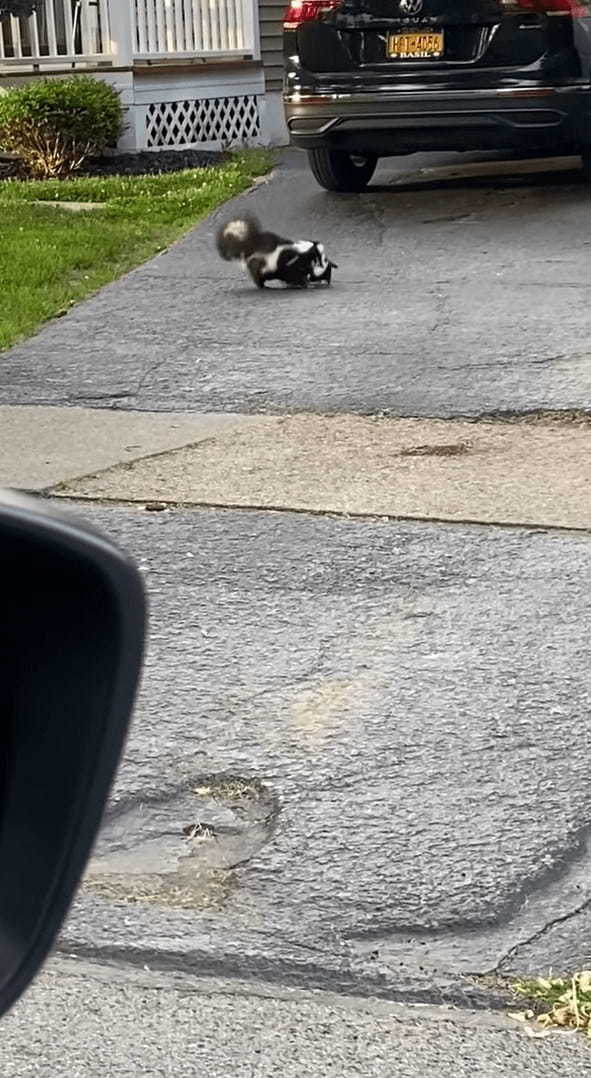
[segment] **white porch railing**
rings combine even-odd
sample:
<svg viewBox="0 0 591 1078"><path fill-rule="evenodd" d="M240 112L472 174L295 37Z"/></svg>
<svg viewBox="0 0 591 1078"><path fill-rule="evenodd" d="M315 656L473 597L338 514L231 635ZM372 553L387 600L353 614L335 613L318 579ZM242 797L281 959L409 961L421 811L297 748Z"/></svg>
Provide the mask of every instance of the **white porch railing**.
<svg viewBox="0 0 591 1078"><path fill-rule="evenodd" d="M254 53L255 41L253 20L254 8L251 0L174 0L135 0L136 56L148 59L155 57L206 56L211 54Z"/></svg>
<svg viewBox="0 0 591 1078"><path fill-rule="evenodd" d="M137 61L152 62L211 57L256 58L258 45L256 0L37 0L36 12L29 17L0 18L0 70L25 70L100 65L125 66Z"/></svg>
<svg viewBox="0 0 591 1078"><path fill-rule="evenodd" d="M0 19L0 67L30 67L32 62L42 63L59 58L61 63L74 62L83 58L87 60L97 60L111 54L109 0L38 0L36 11L29 17L12 17Z"/></svg>

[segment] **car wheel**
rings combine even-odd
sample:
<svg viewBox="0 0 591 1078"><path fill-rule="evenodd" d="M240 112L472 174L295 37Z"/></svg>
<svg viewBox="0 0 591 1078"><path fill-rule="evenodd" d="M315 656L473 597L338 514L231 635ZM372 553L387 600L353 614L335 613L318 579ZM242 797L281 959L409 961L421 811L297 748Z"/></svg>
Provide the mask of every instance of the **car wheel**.
<svg viewBox="0 0 591 1078"><path fill-rule="evenodd" d="M360 192L365 188L373 176L378 160L377 155L369 153L352 153L348 151L319 147L308 151L309 163L313 174L318 183L328 191L344 192Z"/></svg>

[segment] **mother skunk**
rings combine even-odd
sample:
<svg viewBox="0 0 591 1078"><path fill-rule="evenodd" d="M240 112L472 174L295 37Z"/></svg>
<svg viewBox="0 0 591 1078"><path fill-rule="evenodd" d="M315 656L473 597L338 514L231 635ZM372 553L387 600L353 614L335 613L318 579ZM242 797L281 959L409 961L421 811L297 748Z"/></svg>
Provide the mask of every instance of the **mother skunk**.
<svg viewBox="0 0 591 1078"><path fill-rule="evenodd" d="M272 232L264 231L255 217L249 215L239 219L231 220L221 227L217 235L217 249L222 258L228 261L239 260L248 271L258 288L263 288L268 281L278 280L293 288L307 288L310 283L324 283L330 286L332 271L337 265L326 257L323 245L315 241L293 241L285 239Z"/></svg>

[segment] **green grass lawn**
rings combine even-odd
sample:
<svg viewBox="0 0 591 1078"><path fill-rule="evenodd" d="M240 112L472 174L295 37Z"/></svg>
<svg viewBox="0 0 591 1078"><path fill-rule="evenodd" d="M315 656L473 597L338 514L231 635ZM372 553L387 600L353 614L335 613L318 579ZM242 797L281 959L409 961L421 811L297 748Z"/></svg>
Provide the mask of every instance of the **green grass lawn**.
<svg viewBox="0 0 591 1078"><path fill-rule="evenodd" d="M513 985L514 991L530 1002L532 1008L513 1015L518 1018L527 1022L534 1021L545 1029L556 1028L579 1030L591 1039L591 970L586 969L567 976L542 978L519 981Z"/></svg>
<svg viewBox="0 0 591 1078"><path fill-rule="evenodd" d="M215 167L151 176L91 178L82 177L64 181L0 181L0 350L32 333L43 321L67 311L73 304L169 245L174 240L223 202L248 187L255 177L268 171L273 161L267 151L247 151L234 154L227 162ZM37 201L101 202L101 208L77 213L36 203Z"/></svg>

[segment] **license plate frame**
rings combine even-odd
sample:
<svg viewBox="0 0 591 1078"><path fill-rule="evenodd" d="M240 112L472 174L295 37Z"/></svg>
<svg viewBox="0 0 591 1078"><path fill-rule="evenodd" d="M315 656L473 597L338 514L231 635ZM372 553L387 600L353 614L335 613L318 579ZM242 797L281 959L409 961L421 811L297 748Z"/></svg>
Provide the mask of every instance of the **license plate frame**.
<svg viewBox="0 0 591 1078"><path fill-rule="evenodd" d="M412 31L407 31L400 33L390 33L387 38L386 51L388 59L395 60L429 60L440 59L444 53L444 30L426 32Z"/></svg>

